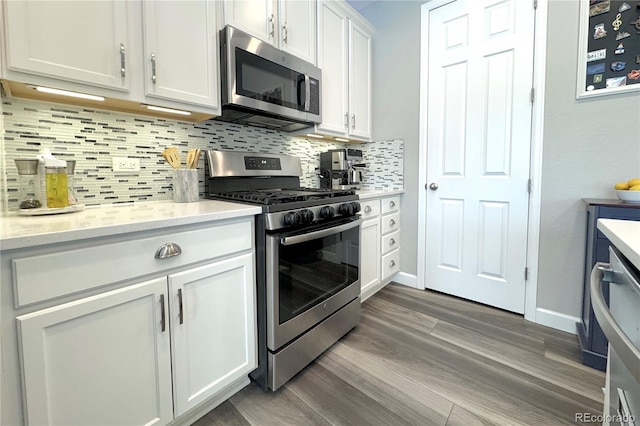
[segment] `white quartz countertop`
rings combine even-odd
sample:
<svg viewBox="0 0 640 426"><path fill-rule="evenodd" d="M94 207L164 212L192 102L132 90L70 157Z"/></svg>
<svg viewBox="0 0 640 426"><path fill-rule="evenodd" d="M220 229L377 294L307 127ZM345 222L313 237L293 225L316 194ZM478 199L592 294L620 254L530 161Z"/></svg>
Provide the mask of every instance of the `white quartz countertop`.
<svg viewBox="0 0 640 426"><path fill-rule="evenodd" d="M404 193L405 191L402 189L398 190L356 190L356 193L359 197L362 200L381 197L390 196Z"/></svg>
<svg viewBox="0 0 640 426"><path fill-rule="evenodd" d="M156 229L172 226L192 224L254 215L262 212L261 207L213 200L202 200L198 202L186 203L176 203L169 201L128 204L124 205L91 207L79 212L52 215L30 216L7 215L0 217L0 250L8 250L119 234Z"/></svg>
<svg viewBox="0 0 640 426"><path fill-rule="evenodd" d="M640 270L640 221L607 219L598 219L597 227L613 244L636 268Z"/></svg>

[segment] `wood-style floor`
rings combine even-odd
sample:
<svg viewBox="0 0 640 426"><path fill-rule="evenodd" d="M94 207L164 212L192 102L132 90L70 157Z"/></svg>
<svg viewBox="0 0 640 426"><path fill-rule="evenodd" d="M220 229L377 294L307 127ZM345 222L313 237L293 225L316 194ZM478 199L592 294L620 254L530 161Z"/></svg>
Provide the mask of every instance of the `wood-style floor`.
<svg viewBox="0 0 640 426"><path fill-rule="evenodd" d="M576 336L525 321L521 316L433 292L417 290L392 283L364 303L361 323L278 391L265 393L253 383L196 422L196 426L219 425L376 425L549 425L574 424L578 413L590 413L595 416L602 413L604 374L581 364Z"/></svg>

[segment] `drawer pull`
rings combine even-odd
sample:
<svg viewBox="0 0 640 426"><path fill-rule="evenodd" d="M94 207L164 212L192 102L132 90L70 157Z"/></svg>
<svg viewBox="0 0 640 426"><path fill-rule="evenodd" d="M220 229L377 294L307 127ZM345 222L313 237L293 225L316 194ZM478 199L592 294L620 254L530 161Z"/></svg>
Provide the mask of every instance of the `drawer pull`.
<svg viewBox="0 0 640 426"><path fill-rule="evenodd" d="M369 213L373 210L372 209L371 207L367 205L368 206L365 206L364 211L365 213Z"/></svg>
<svg viewBox="0 0 640 426"><path fill-rule="evenodd" d="M156 58L155 53L151 53L151 58L152 76L152 83L155 84L156 84Z"/></svg>
<svg viewBox="0 0 640 426"><path fill-rule="evenodd" d="M395 261L393 260L391 260L389 264L391 268L395 267L396 265Z"/></svg>
<svg viewBox="0 0 640 426"><path fill-rule="evenodd" d="M392 200L391 202L390 200L389 206L392 208L396 206L396 203Z"/></svg>
<svg viewBox="0 0 640 426"><path fill-rule="evenodd" d="M181 254L182 251L179 245L175 243L165 243L156 250L155 255L155 259L163 259L173 257Z"/></svg>
<svg viewBox="0 0 640 426"><path fill-rule="evenodd" d="M125 51L125 45L121 43L120 46L120 57L121 73L121 77L125 77L126 76Z"/></svg>
<svg viewBox="0 0 640 426"><path fill-rule="evenodd" d="M165 307L164 300L164 294L161 294L160 296L161 314L161 330L163 333L166 329Z"/></svg>
<svg viewBox="0 0 640 426"><path fill-rule="evenodd" d="M393 219L391 219L389 223L391 227L392 226L395 226L396 224L395 220Z"/></svg>
<svg viewBox="0 0 640 426"><path fill-rule="evenodd" d="M183 304L182 289L178 289L179 312L179 324L183 324L184 320L183 311Z"/></svg>
<svg viewBox="0 0 640 426"><path fill-rule="evenodd" d="M396 243L395 239L391 238L389 241L390 246L392 246L396 244Z"/></svg>

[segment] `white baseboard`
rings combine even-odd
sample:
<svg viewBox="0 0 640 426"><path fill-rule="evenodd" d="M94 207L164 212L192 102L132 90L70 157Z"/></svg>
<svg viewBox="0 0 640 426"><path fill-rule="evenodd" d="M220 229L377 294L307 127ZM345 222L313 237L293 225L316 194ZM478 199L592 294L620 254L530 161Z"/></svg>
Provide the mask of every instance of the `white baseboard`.
<svg viewBox="0 0 640 426"><path fill-rule="evenodd" d="M572 334L576 334L576 323L581 321L580 318L549 310L542 308L536 308L535 322L539 324L570 333Z"/></svg>
<svg viewBox="0 0 640 426"><path fill-rule="evenodd" d="M391 277L391 281L411 287L416 288L423 289L423 287L418 287L418 280L416 275L410 274L403 272L398 272Z"/></svg>
<svg viewBox="0 0 640 426"><path fill-rule="evenodd" d="M535 322L539 324L563 331L573 334L576 334L576 323L581 321L580 318L542 308L536 308ZM418 286L418 280L416 275L410 274L403 272L399 272L391 277L391 281L414 288L422 289L423 288Z"/></svg>

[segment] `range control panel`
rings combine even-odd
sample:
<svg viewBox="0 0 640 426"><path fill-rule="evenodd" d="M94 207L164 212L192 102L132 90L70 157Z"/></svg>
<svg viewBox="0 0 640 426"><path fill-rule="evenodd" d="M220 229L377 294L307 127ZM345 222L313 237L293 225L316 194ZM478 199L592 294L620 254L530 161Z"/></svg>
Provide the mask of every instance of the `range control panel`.
<svg viewBox="0 0 640 426"><path fill-rule="evenodd" d="M261 157L251 157L248 156L244 157L245 165L246 170L281 170L281 163L279 158Z"/></svg>

